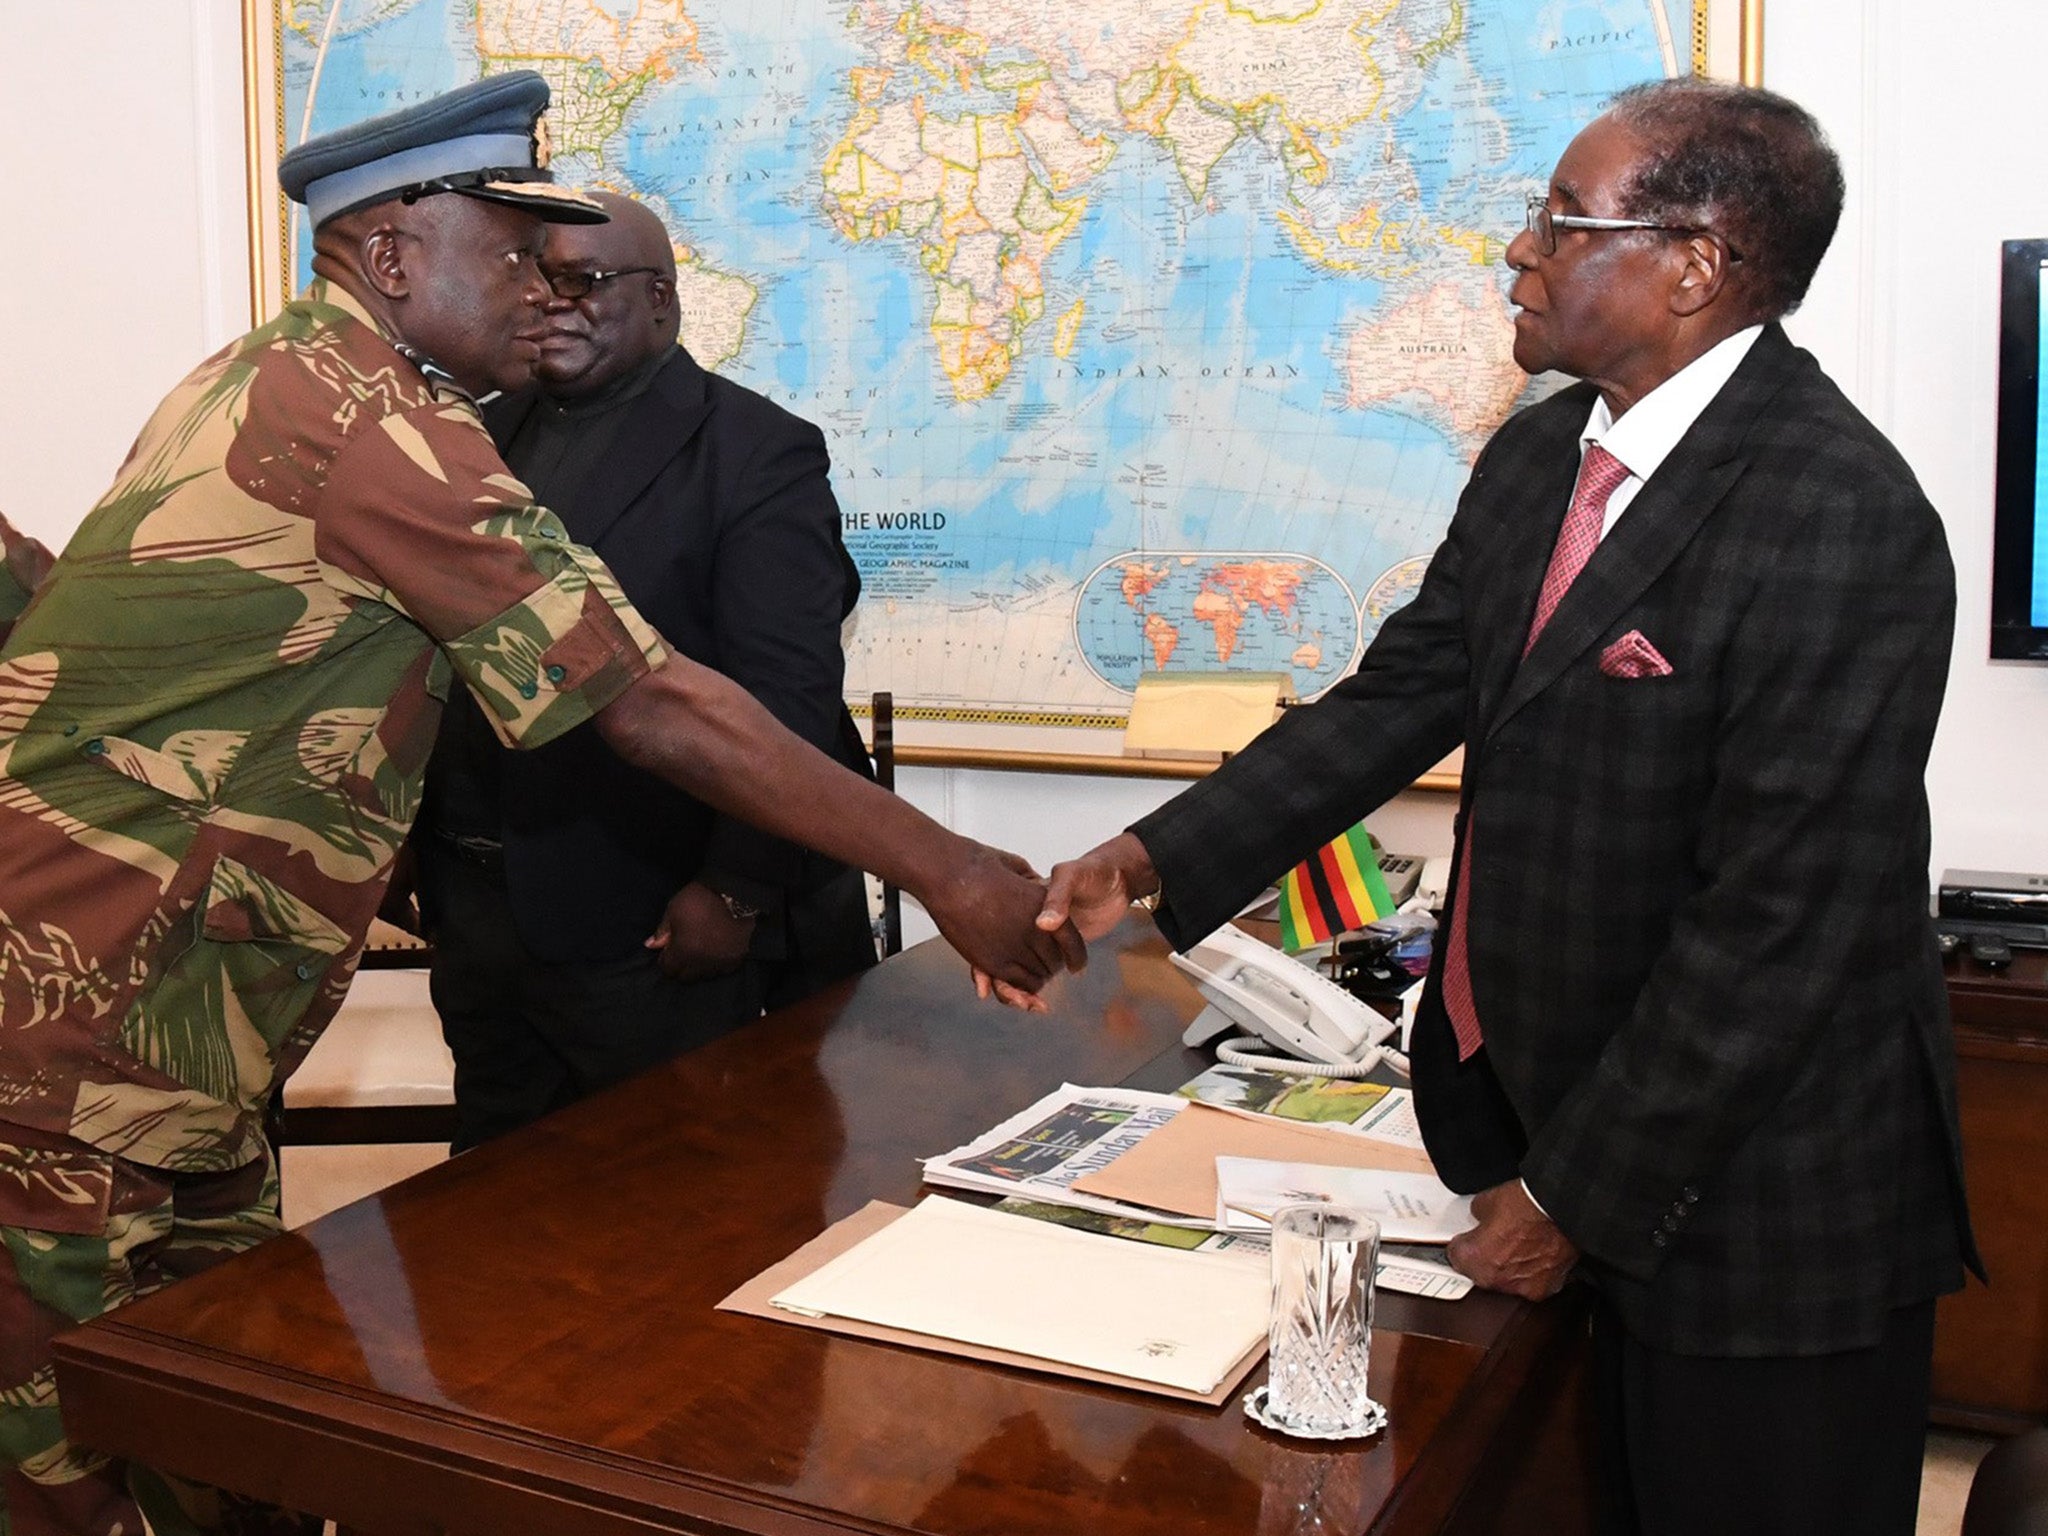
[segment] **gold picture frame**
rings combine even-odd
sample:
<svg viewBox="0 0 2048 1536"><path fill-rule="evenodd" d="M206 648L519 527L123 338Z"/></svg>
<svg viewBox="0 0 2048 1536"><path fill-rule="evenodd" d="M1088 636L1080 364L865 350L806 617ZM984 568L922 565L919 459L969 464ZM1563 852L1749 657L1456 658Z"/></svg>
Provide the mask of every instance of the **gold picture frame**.
<svg viewBox="0 0 2048 1536"><path fill-rule="evenodd" d="M240 0L244 74L243 105L247 199L248 299L252 325L264 323L287 301L292 267L292 208L276 184L276 164L287 142L280 18L282 0ZM1120 732L1106 729L1063 733L1072 743L1088 737L1088 750L1036 750L997 745L995 741L1020 734L1001 711L984 711L967 733L991 741L899 742L895 758L906 766L977 768L1158 778L1195 778L1209 771L1206 764L1123 758L1119 753ZM1763 74L1764 0L1692 0L1689 57L1694 73L1761 85ZM1419 781L1417 788L1456 791L1459 777L1449 764ZM897 706L898 725L917 721L923 712L910 704Z"/></svg>

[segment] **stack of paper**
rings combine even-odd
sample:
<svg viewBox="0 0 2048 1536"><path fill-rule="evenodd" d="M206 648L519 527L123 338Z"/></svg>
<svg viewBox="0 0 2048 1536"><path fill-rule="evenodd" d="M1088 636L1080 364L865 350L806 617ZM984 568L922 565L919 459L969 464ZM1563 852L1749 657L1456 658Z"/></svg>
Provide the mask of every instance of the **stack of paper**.
<svg viewBox="0 0 2048 1536"><path fill-rule="evenodd" d="M976 1140L923 1163L924 1178L934 1184L997 1192L1042 1222L1064 1207L1062 1226L1263 1265L1263 1244L1247 1253L1244 1238L1265 1232L1264 1216L1280 1204L1319 1199L1363 1206L1381 1222L1384 1241L1439 1245L1473 1224L1468 1205L1437 1180L1414 1124L1411 1097L1403 1090L1351 1083L1332 1089L1296 1078L1217 1068L1172 1095L1065 1085ZM1455 1300L1470 1284L1444 1265L1413 1254L1389 1256L1379 1275L1382 1287ZM1233 1183L1226 1194L1218 1178L1226 1167ZM1188 1233L1185 1241L1171 1240L1167 1227Z"/></svg>
<svg viewBox="0 0 2048 1536"><path fill-rule="evenodd" d="M1184 1098L1135 1090L1082 1088L1067 1084L966 1145L923 1162L923 1178L930 1184L986 1191L1168 1225L1207 1228L1213 1225L1209 1211L1166 1211L1077 1189L1077 1182L1093 1171L1105 1168L1189 1107Z"/></svg>
<svg viewBox="0 0 2048 1536"><path fill-rule="evenodd" d="M1317 1202L1340 1204L1361 1210L1378 1222L1384 1241L1440 1245L1475 1225L1469 1197L1457 1196L1432 1175L1224 1157L1215 1162L1218 1191L1217 1225L1226 1230L1259 1231L1269 1227L1273 1214L1284 1205Z"/></svg>
<svg viewBox="0 0 2048 1536"><path fill-rule="evenodd" d="M1216 1161L1223 1156L1265 1161L1379 1169L1405 1173L1430 1173L1427 1155L1407 1148L1348 1133L1190 1103L1184 1113L1162 1126L1103 1168L1080 1175L1072 1182L1076 1193L1162 1210L1213 1225L1217 1209Z"/></svg>
<svg viewBox="0 0 2048 1536"><path fill-rule="evenodd" d="M1178 1095L1219 1107L1235 1109L1387 1141L1421 1153L1424 1148L1410 1090L1356 1079L1321 1078L1266 1069L1218 1064L1177 1090Z"/></svg>
<svg viewBox="0 0 2048 1536"><path fill-rule="evenodd" d="M934 1197L771 1298L773 1306L803 1315L844 1318L1067 1364L1194 1393L1210 1393L1262 1344L1268 1326L1268 1281L1264 1273L1234 1260L1129 1243Z"/></svg>

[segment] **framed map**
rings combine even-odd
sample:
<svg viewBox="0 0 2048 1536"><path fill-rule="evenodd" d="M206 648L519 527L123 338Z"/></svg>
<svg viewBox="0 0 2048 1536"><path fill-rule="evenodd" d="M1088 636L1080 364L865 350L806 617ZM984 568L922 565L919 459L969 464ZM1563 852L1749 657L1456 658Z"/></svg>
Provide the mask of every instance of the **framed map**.
<svg viewBox="0 0 2048 1536"><path fill-rule="evenodd" d="M1563 146L1621 85L1685 71L1756 75L1762 0L247 0L253 311L266 317L308 278L304 215L275 192L274 165L282 147L495 71L534 67L550 78L557 177L638 194L667 221L679 256L684 342L697 358L820 425L864 594L847 636L849 699L891 689L906 743L1113 755L1139 676L1157 670L1288 672L1305 699L1345 676L1386 615L1413 593L1481 443L1535 389L1513 364L1503 250Z"/></svg>

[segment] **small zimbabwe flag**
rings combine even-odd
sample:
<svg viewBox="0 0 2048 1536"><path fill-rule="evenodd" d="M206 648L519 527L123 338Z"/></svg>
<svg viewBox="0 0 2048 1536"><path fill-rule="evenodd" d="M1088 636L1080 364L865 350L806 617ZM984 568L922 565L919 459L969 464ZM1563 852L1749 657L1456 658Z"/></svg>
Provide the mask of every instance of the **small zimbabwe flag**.
<svg viewBox="0 0 2048 1536"><path fill-rule="evenodd" d="M1356 929L1393 913L1395 906L1379 867L1379 847L1361 821L1287 874L1281 883L1278 911L1283 951L1291 954L1329 940L1339 932Z"/></svg>

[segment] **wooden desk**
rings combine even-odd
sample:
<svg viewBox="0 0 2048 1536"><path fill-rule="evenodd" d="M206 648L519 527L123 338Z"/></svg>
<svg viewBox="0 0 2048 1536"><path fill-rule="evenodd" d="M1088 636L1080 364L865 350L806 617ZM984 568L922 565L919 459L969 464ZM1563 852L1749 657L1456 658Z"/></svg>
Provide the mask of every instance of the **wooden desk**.
<svg viewBox="0 0 2048 1536"><path fill-rule="evenodd" d="M1991 1281L1988 1287L1974 1281L1939 1303L1933 1381L1936 1420L2005 1433L2048 1421L2048 953L2017 950L2010 968L1994 973L1962 955L1949 961L1948 982L1958 1058L1958 1094L1971 1213Z"/></svg>
<svg viewBox="0 0 2048 1536"><path fill-rule="evenodd" d="M63 1338L58 1371L68 1424L78 1440L387 1536L442 1531L490 1536L610 1536L653 1531L1168 1536L1305 1531L1400 1533L1584 1529L1583 1312L1570 1301L1532 1307L1484 1294L1450 1305L1382 1295L1371 1377L1392 1428L1358 1448L1291 1442L1250 1425L1236 1401L1216 1410L713 1311L732 1288L871 1197L909 1202L918 1188L917 1159L961 1142L1062 1081L1174 1087L1202 1064L1176 1037L1198 1004L1148 925L1131 925L1055 991L1052 1018L1012 1015L973 1002L962 962L936 943L505 1140L463 1156Z"/></svg>

